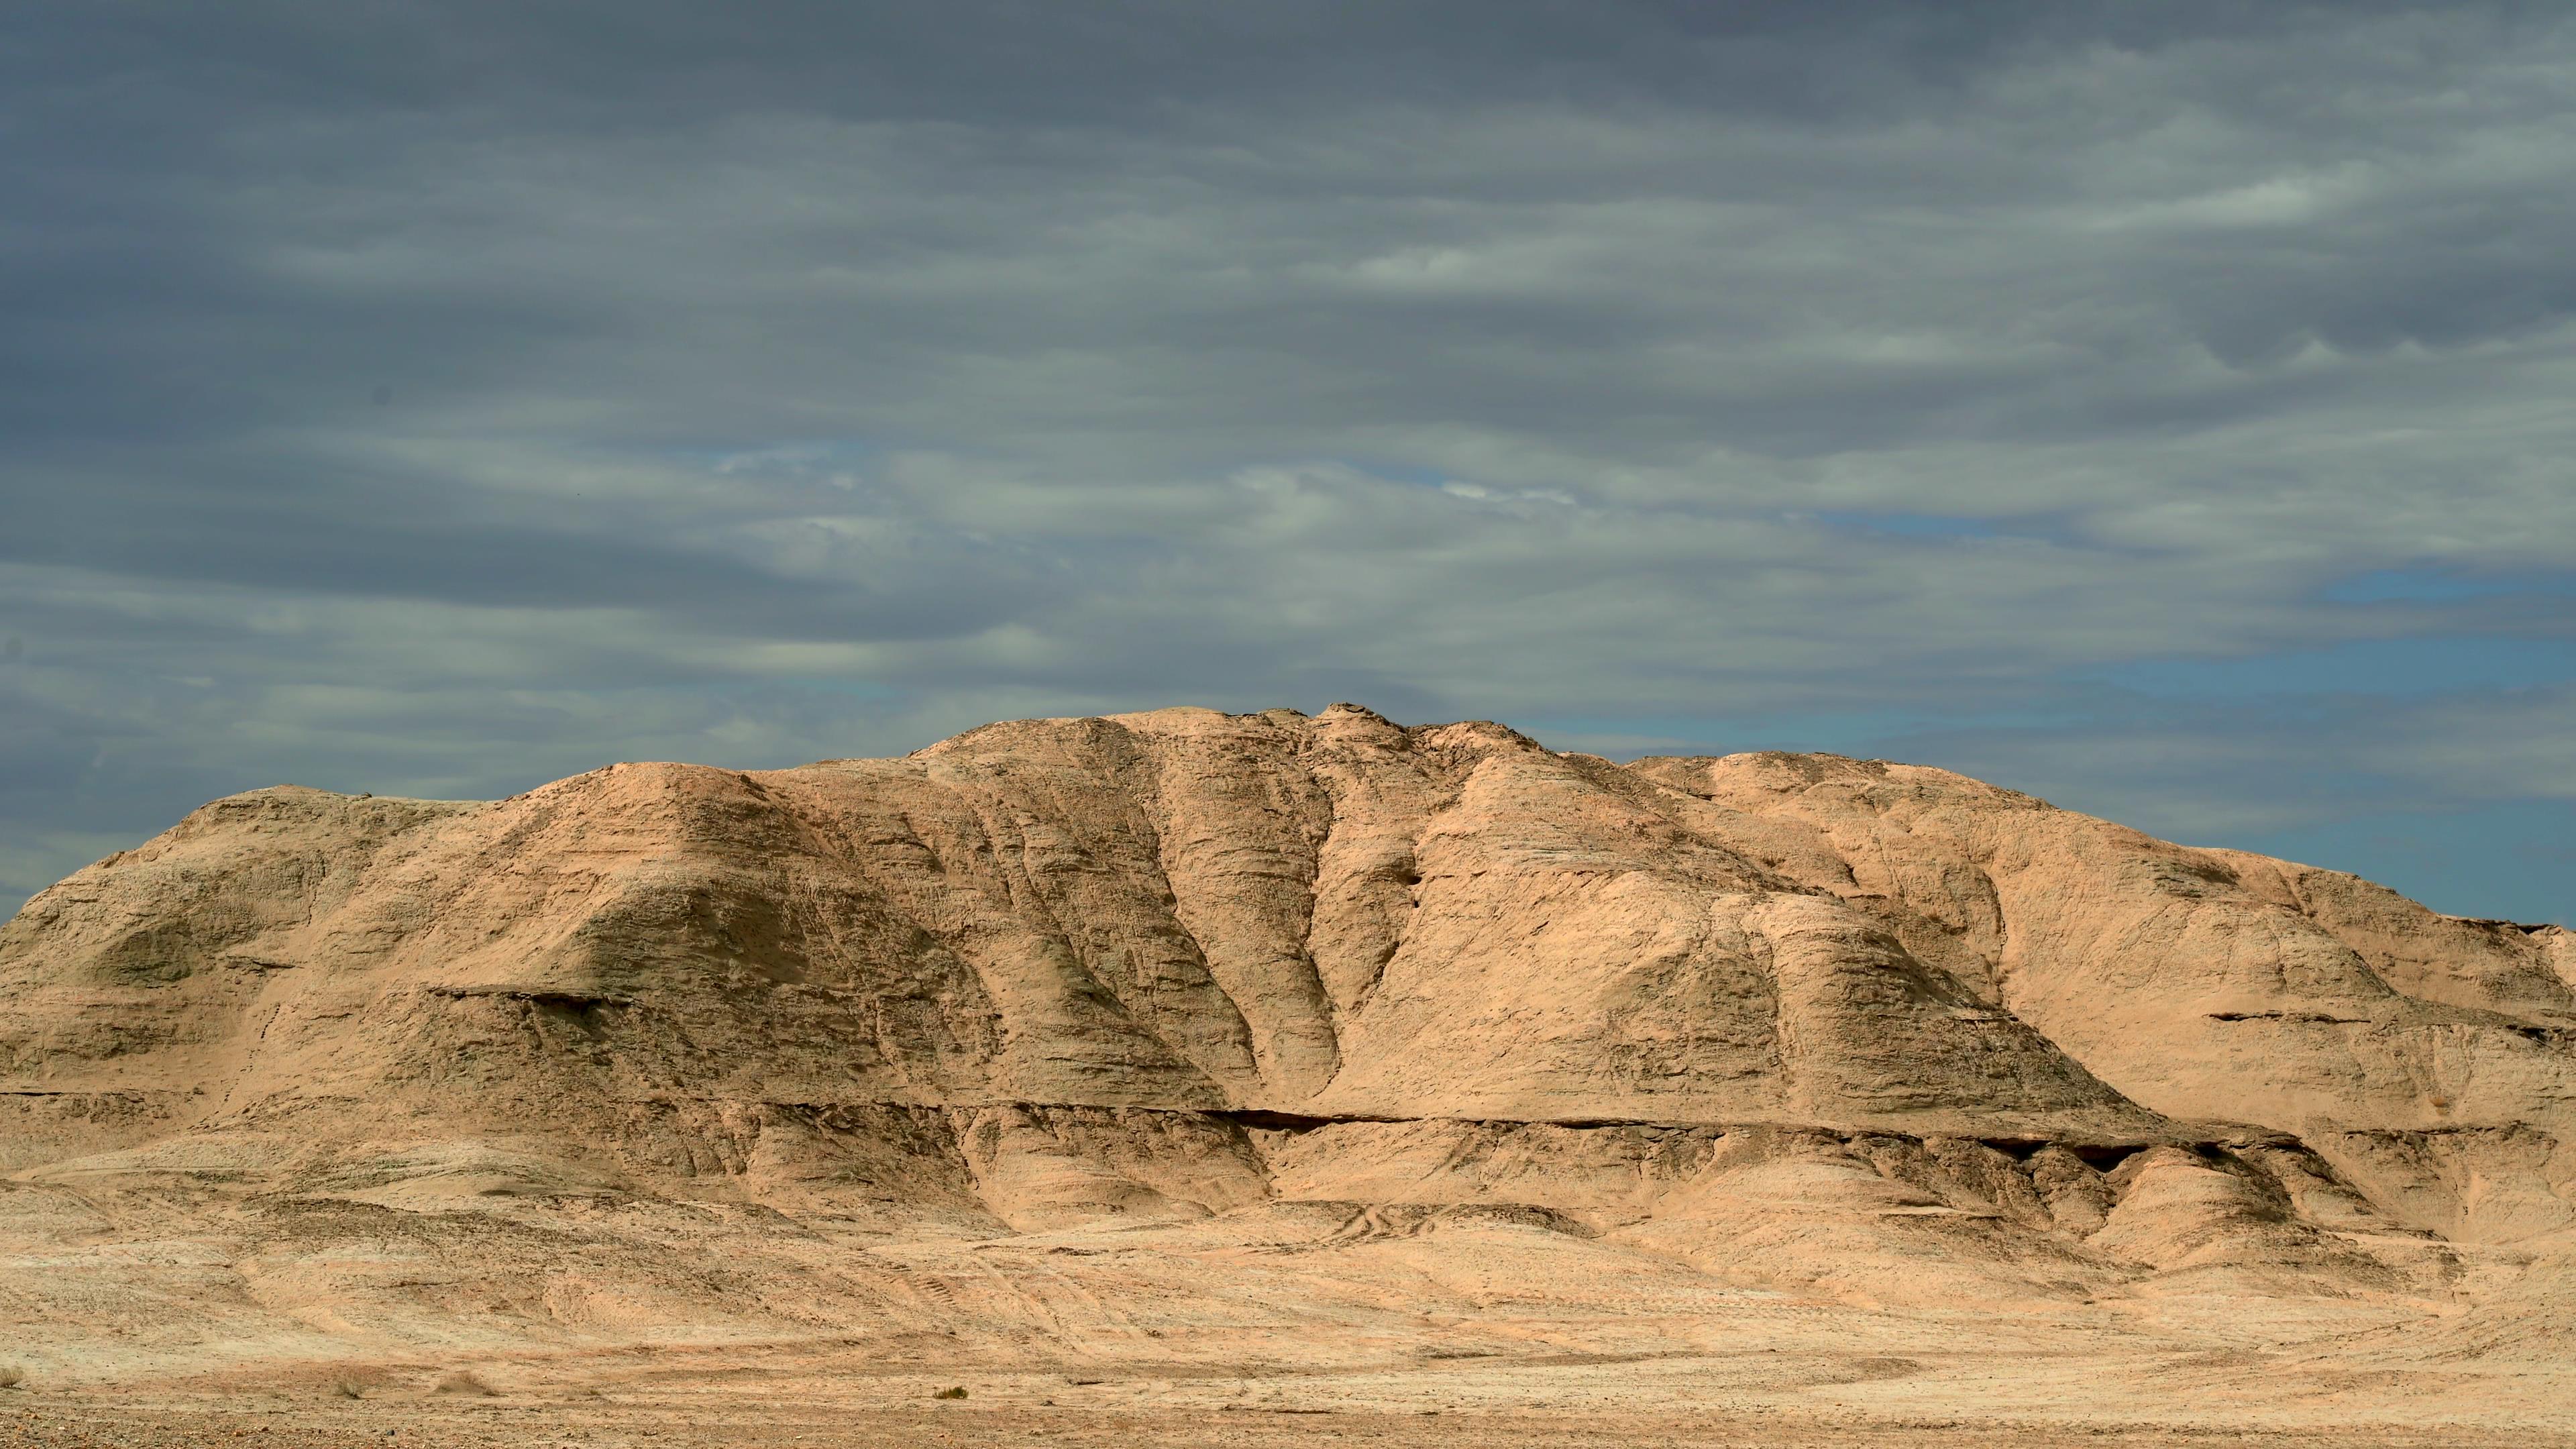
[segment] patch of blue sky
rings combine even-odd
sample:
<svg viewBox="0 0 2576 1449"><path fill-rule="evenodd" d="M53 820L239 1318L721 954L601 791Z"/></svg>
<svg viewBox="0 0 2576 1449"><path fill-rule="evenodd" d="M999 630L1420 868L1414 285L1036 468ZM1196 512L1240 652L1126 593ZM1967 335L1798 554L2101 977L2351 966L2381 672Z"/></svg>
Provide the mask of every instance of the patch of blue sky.
<svg viewBox="0 0 2576 1449"><path fill-rule="evenodd" d="M2499 803L2460 811L2364 814L2313 826L2208 842L2323 866L2398 885L2406 894L2454 914L2535 923L2576 924L2576 801L2534 800Z"/></svg>
<svg viewBox="0 0 2576 1449"><path fill-rule="evenodd" d="M1935 713L1915 710L1798 713L1720 718L1675 715L1518 717L1514 722L1524 732L1552 748L1580 750L1622 760L1643 755L1717 755L1766 750L1832 753L1864 758L1905 758L1889 752L1907 739L1931 731L1968 731L2064 728L2089 717L2074 711L1982 711L1971 714Z"/></svg>
<svg viewBox="0 0 2576 1449"><path fill-rule="evenodd" d="M2164 659L2138 660L2087 669L2069 676L2076 682L2096 682L2159 698L2241 699L2296 695L2414 696L2476 690L2525 689L2576 681L2576 639L2436 637L2354 641L2324 648L2224 659Z"/></svg>
<svg viewBox="0 0 2576 1449"><path fill-rule="evenodd" d="M2390 569L2365 572L2337 582L2319 595L2325 602L2355 604L2394 602L2442 603L2530 594L2576 598L2576 572L2502 575L2485 575L2435 569Z"/></svg>

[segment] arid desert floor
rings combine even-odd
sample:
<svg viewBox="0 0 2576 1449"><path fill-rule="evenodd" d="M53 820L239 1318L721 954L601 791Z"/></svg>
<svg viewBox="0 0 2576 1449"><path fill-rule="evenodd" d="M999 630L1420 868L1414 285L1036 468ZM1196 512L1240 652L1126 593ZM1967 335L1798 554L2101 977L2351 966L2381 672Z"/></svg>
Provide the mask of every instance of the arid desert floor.
<svg viewBox="0 0 2576 1449"><path fill-rule="evenodd" d="M1244 1222L842 1245L854 1266L943 1309L948 1326L844 1333L542 1344L500 1314L441 1325L424 1317L300 1333L275 1322L264 1339L224 1326L224 1302L195 1317L161 1293L185 1244L161 1241L136 1256L162 1256L150 1317L110 1291L99 1263L98 1322L17 1326L28 1380L0 1398L0 1444L196 1444L249 1436L274 1444L430 1443L619 1445L982 1444L1043 1440L1084 1445L1317 1442L1432 1444L2576 1443L2563 1299L2516 1314L2384 1299L2284 1297L2224 1272L2075 1305L1894 1310L1728 1286L1697 1269L1500 1215L1468 1214L1296 1240L1260 1211ZM414 1255L409 1278L436 1274Z"/></svg>

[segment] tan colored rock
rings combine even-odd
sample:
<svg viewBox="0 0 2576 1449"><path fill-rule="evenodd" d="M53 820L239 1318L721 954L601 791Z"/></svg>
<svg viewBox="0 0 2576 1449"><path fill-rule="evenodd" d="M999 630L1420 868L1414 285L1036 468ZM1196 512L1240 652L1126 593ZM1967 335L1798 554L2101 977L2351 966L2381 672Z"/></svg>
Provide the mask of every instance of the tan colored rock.
<svg viewBox="0 0 2576 1449"><path fill-rule="evenodd" d="M464 1320L603 1343L709 1324L762 1335L862 1320L905 1334L1153 1336L1147 1308L1222 1291L1089 1246L1012 1270L954 1267L956 1248L1104 1231L1257 1276L1281 1255L1316 1265L1225 1311L1241 1333L1472 1281L1489 1303L1495 1262L1550 1275L1552 1303L1780 1296L1875 1312L2168 1303L2198 1292L2329 1299L2396 1314L2470 1301L2576 1237L2576 971L2565 931L2445 918L2348 875L2172 844L1935 769L1781 753L1609 764L1481 723L1409 728L1341 704L1316 716L1188 711L991 725L906 756L749 773L675 764L621 764L493 803L393 801L282 787L230 798L38 895L0 935L0 1252L21 1252L31 1322L79 1311L63 1245L165 1231L199 1244L236 1334L278 1332L260 1308L378 1342L435 1342ZM118 1267L137 1303L186 1298L167 1278Z"/></svg>

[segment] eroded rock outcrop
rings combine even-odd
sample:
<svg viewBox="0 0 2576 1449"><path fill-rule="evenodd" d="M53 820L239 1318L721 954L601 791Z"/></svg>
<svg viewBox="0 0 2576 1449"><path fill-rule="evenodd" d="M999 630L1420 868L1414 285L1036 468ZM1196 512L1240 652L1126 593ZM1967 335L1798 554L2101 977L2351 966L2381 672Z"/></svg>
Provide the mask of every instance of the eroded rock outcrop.
<svg viewBox="0 0 2576 1449"><path fill-rule="evenodd" d="M907 756L750 773L668 764L620 764L495 803L416 802L277 788L226 799L41 894L0 932L0 1163L25 1189L176 1173L391 1205L604 1194L750 1202L800 1221L938 1220L1001 1233L1097 1219L1188 1220L1282 1202L1355 1204L1354 1213L1508 1209L1698 1262L1778 1260L1784 1283L1884 1295L1866 1264L1949 1260L1991 1288L2080 1297L2144 1274L2228 1270L2354 1292L2389 1290L2446 1242L2550 1244L2576 1231L2576 959L2562 930L2445 918L2354 878L2231 852L2183 848L1943 771L1818 755L1610 761L1556 753L1491 723L1402 728L1357 706L1313 716L1196 711L991 725Z"/></svg>

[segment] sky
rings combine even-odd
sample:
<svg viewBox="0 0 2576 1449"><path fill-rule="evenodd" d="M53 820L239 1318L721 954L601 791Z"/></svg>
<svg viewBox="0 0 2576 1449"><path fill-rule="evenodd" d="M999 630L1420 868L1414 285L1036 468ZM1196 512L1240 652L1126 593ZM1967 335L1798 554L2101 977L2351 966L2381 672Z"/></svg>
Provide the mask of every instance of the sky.
<svg viewBox="0 0 2576 1449"><path fill-rule="evenodd" d="M1810 748L1947 766L2189 843L2255 849L2372 876L2451 914L2567 922L2576 903L2576 9L2561 4L2033 3L1045 3L99 4L9 7L0 52L0 909L222 794L284 782L382 794L491 798L623 758L755 767L906 751L987 720L1195 704L1238 710L1359 700L1407 723L1488 717L1605 756Z"/></svg>

